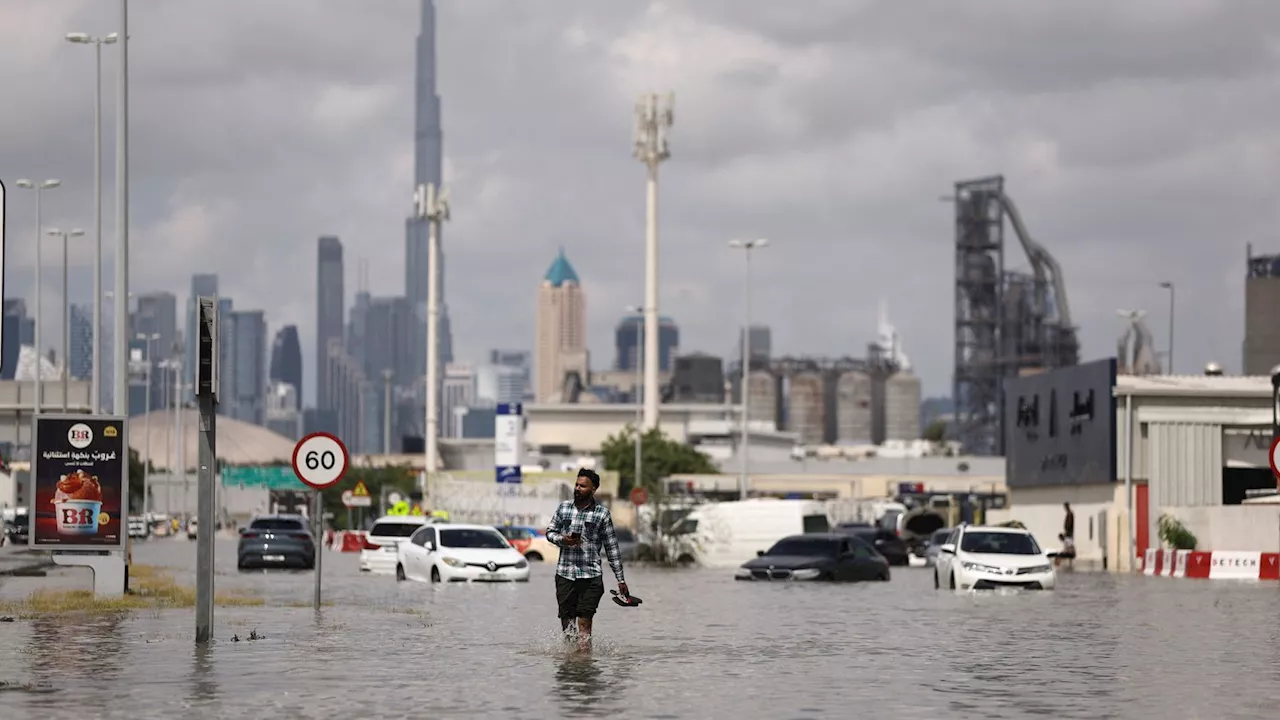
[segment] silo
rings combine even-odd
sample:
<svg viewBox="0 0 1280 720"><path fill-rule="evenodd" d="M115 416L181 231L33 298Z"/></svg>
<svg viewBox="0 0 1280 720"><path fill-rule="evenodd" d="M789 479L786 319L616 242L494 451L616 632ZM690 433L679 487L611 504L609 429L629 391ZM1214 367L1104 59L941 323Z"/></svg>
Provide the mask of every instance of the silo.
<svg viewBox="0 0 1280 720"><path fill-rule="evenodd" d="M868 373L858 370L851 370L843 373L838 378L836 388L836 441L843 444L869 444L873 442L873 432L872 383Z"/></svg>
<svg viewBox="0 0 1280 720"><path fill-rule="evenodd" d="M776 430L779 399L778 380L771 371L758 369L751 371L748 377L748 407L749 421L754 427L762 423L768 423Z"/></svg>
<svg viewBox="0 0 1280 720"><path fill-rule="evenodd" d="M885 405L885 439L890 440L916 440L921 436L920 419L921 387L920 379L908 371L896 373L886 380L884 401Z"/></svg>
<svg viewBox="0 0 1280 720"><path fill-rule="evenodd" d="M823 384L821 375L816 372L804 371L795 374L790 379L788 396L787 429L797 434L801 443L808 445L822 444L824 440L824 419Z"/></svg>

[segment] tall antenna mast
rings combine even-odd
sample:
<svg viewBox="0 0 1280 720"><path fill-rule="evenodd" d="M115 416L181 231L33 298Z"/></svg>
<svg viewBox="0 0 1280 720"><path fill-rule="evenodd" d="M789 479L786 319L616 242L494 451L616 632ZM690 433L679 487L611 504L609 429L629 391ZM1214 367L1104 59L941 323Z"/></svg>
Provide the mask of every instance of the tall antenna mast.
<svg viewBox="0 0 1280 720"><path fill-rule="evenodd" d="M669 93L664 97L651 93L640 96L635 108L636 119L633 155L647 167L646 202L645 272L643 390L643 418L644 430L657 429L659 422L658 406L660 391L658 386L659 348L658 270L659 265L657 188L659 164L670 157L668 135L673 122L674 93Z"/></svg>

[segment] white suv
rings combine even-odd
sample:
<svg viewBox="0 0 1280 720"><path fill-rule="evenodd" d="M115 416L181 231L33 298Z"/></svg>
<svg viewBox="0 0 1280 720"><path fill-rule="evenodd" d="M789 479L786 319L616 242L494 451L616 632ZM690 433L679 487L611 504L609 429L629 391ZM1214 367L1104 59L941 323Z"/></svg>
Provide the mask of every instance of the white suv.
<svg viewBox="0 0 1280 720"><path fill-rule="evenodd" d="M962 526L955 529L939 547L934 572L935 588L946 587L952 589L975 590L1011 588L1052 590L1056 584L1056 574L1052 562L1030 533L1023 529L1007 527L975 526Z"/></svg>

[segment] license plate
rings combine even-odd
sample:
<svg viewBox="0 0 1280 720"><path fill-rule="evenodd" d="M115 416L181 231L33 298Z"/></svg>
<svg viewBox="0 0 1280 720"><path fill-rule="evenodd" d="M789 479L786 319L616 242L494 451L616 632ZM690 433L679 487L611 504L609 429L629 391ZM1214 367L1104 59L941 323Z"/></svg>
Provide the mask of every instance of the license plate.
<svg viewBox="0 0 1280 720"><path fill-rule="evenodd" d="M480 575L480 580L487 580L491 581L500 580L504 577L499 573L484 573Z"/></svg>
<svg viewBox="0 0 1280 720"><path fill-rule="evenodd" d="M284 555L263 555L263 560L267 562L283 562L285 559Z"/></svg>

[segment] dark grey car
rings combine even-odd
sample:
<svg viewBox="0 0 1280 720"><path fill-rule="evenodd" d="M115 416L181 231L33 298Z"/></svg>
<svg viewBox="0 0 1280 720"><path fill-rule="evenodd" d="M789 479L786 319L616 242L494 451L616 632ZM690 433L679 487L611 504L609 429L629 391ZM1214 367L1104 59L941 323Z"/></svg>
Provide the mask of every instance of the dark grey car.
<svg viewBox="0 0 1280 720"><path fill-rule="evenodd" d="M239 570L262 568L314 569L316 548L305 517L298 515L273 515L256 517L245 527L240 530L237 566Z"/></svg>

